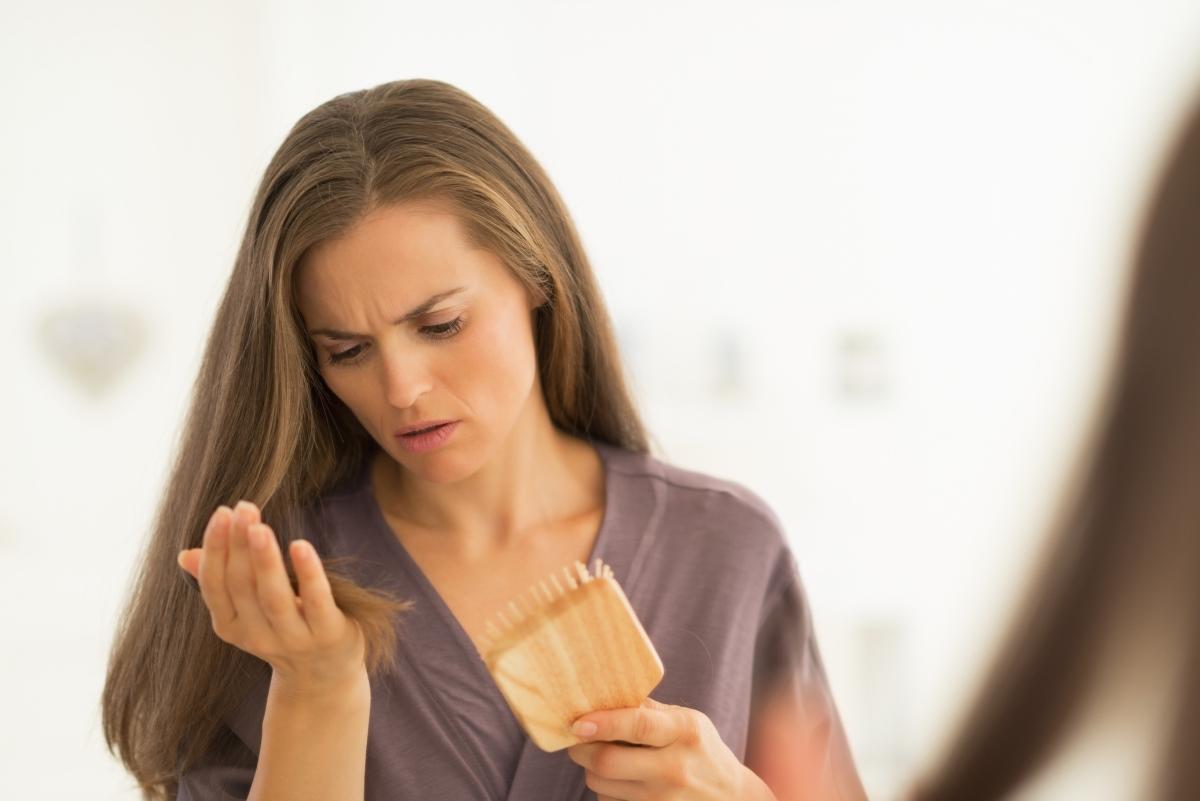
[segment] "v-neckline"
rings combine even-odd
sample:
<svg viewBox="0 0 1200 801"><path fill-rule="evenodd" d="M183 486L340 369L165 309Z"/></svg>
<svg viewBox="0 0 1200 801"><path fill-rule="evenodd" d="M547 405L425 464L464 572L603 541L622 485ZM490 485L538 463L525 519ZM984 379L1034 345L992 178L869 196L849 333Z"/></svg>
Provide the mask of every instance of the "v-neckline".
<svg viewBox="0 0 1200 801"><path fill-rule="evenodd" d="M374 533L383 537L392 553L396 554L421 592L430 602L463 650L478 663L488 681L493 681L472 638L420 565L396 535L377 500L371 481L372 456L364 460L361 478L361 490L365 493ZM612 528L613 488L611 454L606 451L607 446L604 441L586 440L600 456L601 471L604 476L604 505L601 512L600 524L588 554L587 565L590 569L597 559L605 559L605 547L608 529Z"/></svg>
<svg viewBox="0 0 1200 801"><path fill-rule="evenodd" d="M448 631L457 651L462 655L482 694L523 740L514 767L510 785L497 801L531 801L544 796L544 783L550 775L556 798L578 799L586 789L583 771L561 751L545 753L524 732L466 630L416 561L393 531L374 495L371 479L372 452L363 460L357 487L367 511L368 538L378 540L384 554L391 554L410 586L417 591L418 609L422 599L433 612L435 628ZM586 437L602 461L604 507L599 527L587 561L589 570L597 558L609 563L617 526L629 526L632 521L621 514L616 465L625 453L617 446ZM418 647L405 656L431 692L444 704L453 703L426 673L435 669L425 661ZM635 581L639 559L617 559L629 568L629 584ZM460 725L451 714L447 722L454 727L463 747L471 747ZM430 636L428 627L420 627L423 636Z"/></svg>
<svg viewBox="0 0 1200 801"><path fill-rule="evenodd" d="M561 752L544 753L524 732L466 630L431 581L394 532L375 497L371 480L372 454L365 459L359 479L359 491L368 510L370 533L383 541L384 550L394 556L409 580L440 621L438 625L449 632L479 686L491 703L524 738L516 760L512 781L505 794L506 801L521 801L527 792L527 784L547 770L556 770L556 785L576 798L584 787L582 771ZM604 482L602 517L586 563L590 569L598 557L607 563L608 545L616 520L616 483L612 464L617 455L607 443L587 439L601 459ZM448 703L433 681L428 688ZM459 741L464 744L468 741L459 730ZM413 654L417 662L421 661L420 654ZM449 720L456 727L458 722Z"/></svg>

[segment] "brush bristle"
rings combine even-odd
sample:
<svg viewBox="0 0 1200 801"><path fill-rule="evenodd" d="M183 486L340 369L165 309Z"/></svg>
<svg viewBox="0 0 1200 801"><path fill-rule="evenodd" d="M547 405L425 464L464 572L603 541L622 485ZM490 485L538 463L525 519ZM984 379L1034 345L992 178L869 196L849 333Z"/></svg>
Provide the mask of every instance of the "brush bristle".
<svg viewBox="0 0 1200 801"><path fill-rule="evenodd" d="M560 573L552 573L529 587L523 594L508 602L506 610L500 610L484 625L485 633L481 639L479 651L484 657L503 638L510 634L528 620L537 616L555 602L597 578L616 579L611 568L598 557L593 561L593 572L589 573L587 567L577 559L571 567L562 567L561 572L562 581L558 580Z"/></svg>

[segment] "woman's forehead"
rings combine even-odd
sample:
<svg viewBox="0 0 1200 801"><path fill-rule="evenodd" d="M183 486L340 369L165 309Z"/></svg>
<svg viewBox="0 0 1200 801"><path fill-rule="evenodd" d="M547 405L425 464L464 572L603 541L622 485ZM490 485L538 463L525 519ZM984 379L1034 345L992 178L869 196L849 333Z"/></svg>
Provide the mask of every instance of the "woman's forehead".
<svg viewBox="0 0 1200 801"><path fill-rule="evenodd" d="M428 294L447 287L451 282L482 281L490 263L481 251L470 247L455 216L437 209L398 207L389 207L370 215L340 237L323 241L308 250L297 269L297 291L311 300L380 293L399 296L394 301L418 303Z"/></svg>
<svg viewBox="0 0 1200 801"><path fill-rule="evenodd" d="M349 273L369 275L375 269L386 268L389 273L412 273L414 278L460 263L472 252L461 224L456 216L445 211L420 206L411 208L406 205L377 210L359 222L341 236L323 241L311 247L304 259L304 267L312 267L318 279L329 273L339 275Z"/></svg>

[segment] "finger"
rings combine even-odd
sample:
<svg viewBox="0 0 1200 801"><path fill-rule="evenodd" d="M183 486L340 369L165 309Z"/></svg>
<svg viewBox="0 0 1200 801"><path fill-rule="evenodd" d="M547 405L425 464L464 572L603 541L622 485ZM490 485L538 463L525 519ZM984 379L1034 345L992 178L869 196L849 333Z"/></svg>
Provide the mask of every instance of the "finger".
<svg viewBox="0 0 1200 801"><path fill-rule="evenodd" d="M573 745L566 749L568 758L580 766L600 777L611 780L635 782L660 781L665 766L663 750L636 745L619 744L610 742L593 742Z"/></svg>
<svg viewBox="0 0 1200 801"><path fill-rule="evenodd" d="M313 635L323 639L327 642L336 634L343 622L344 616L334 603L328 578L318 555L310 542L303 539L298 539L290 543L290 553L299 584L303 614Z"/></svg>
<svg viewBox="0 0 1200 801"><path fill-rule="evenodd" d="M234 510L234 521L230 537L229 558L227 570L229 591L236 611L242 639L253 647L261 647L267 641L274 639L274 634L259 604L257 593L257 584L246 534L248 526L260 521L257 507L247 501L240 501Z"/></svg>
<svg viewBox="0 0 1200 801"><path fill-rule="evenodd" d="M295 593L288 578L275 533L265 524L257 524L249 528L248 534L255 573L258 599L268 623L283 643L291 649L296 649L311 641L312 635L307 624L298 612Z"/></svg>
<svg viewBox="0 0 1200 801"><path fill-rule="evenodd" d="M623 741L627 743L663 747L675 741L680 736L682 720L671 708L660 705L645 705L641 706L590 712L575 721L572 727L572 733L586 741ZM595 723L596 731L589 735L584 733L581 725L588 722Z"/></svg>
<svg viewBox="0 0 1200 801"><path fill-rule="evenodd" d="M227 587L226 574L229 534L232 521L232 510L222 504L215 512L205 533L203 547L198 569L198 581L202 596L209 609L215 629L219 630L230 625L236 618L236 611Z"/></svg>
<svg viewBox="0 0 1200 801"><path fill-rule="evenodd" d="M180 551L177 557L177 561L180 567L190 576L198 578L199 570L199 565L203 551L203 548L191 548Z"/></svg>
<svg viewBox="0 0 1200 801"><path fill-rule="evenodd" d="M639 782L616 780L603 777L593 772L587 771L585 775L585 783L587 787L597 794L598 801L602 799L614 799L618 801L629 799L645 797L646 788L644 784Z"/></svg>

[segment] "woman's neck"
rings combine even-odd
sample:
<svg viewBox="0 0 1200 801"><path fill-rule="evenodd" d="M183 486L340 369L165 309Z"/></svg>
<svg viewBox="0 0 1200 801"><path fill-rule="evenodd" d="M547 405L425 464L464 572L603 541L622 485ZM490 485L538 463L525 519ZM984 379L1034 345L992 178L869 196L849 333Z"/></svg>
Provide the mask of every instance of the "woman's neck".
<svg viewBox="0 0 1200 801"><path fill-rule="evenodd" d="M406 535L445 548L471 559L512 548L557 522L589 513L603 502L603 463L591 444L553 428L547 416L544 426L532 427L523 436L519 426L477 471L457 481L441 483L422 480L381 450L372 466L372 484L379 506L395 527L404 529Z"/></svg>

